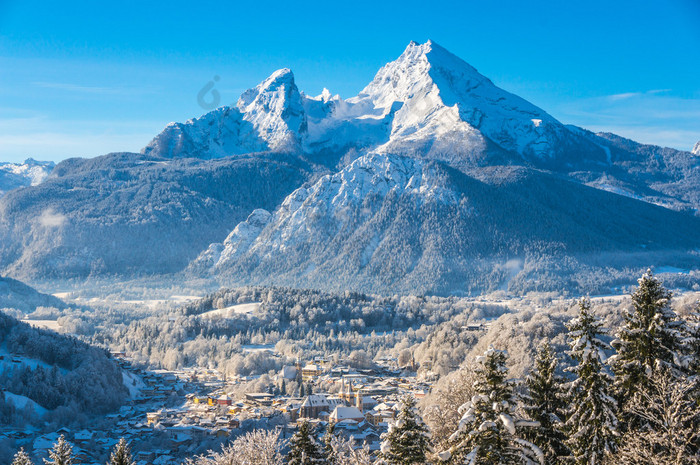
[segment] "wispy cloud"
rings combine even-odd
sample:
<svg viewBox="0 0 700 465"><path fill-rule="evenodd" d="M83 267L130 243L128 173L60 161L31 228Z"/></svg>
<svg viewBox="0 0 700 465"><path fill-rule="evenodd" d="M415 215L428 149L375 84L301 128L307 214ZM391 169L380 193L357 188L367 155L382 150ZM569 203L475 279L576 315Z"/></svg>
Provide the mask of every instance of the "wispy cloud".
<svg viewBox="0 0 700 465"><path fill-rule="evenodd" d="M700 98L684 98L673 95L671 89L654 89L645 91L620 93L611 95L575 100L562 103L553 112L557 118L565 122L575 124L596 131L612 132L645 143L672 147L682 150L690 150L696 142L700 140Z"/></svg>
<svg viewBox="0 0 700 465"><path fill-rule="evenodd" d="M606 98L612 101L627 100L627 99L640 98L646 96L656 95L671 92L673 89L656 89L643 92L629 92L610 95Z"/></svg>
<svg viewBox="0 0 700 465"><path fill-rule="evenodd" d="M69 92L86 94L105 95L127 95L151 93L157 92L155 88L137 87L94 86L60 82L54 82L38 81L30 83L35 87Z"/></svg>

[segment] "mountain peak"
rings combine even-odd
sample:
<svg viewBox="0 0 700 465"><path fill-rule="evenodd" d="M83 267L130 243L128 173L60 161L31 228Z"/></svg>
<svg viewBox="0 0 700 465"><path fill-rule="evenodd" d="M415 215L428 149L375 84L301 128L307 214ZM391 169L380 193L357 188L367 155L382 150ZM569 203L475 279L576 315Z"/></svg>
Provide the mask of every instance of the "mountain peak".
<svg viewBox="0 0 700 465"><path fill-rule="evenodd" d="M243 119L251 123L266 142L271 150L293 150L298 148L300 143L299 139L307 130L307 122L302 101L302 97L295 83L292 71L287 68L283 68L273 73L256 87L248 90L242 94L237 104L238 109L244 114Z"/></svg>
<svg viewBox="0 0 700 465"><path fill-rule="evenodd" d="M506 151L537 162L557 157L559 140L567 131L561 124L543 110L519 97L499 88L469 64L430 39L422 44L411 42L400 56L380 69L373 80L354 101L370 100L376 109L381 109L385 115L395 112L392 122L391 139L381 150L385 152L404 153L408 151L430 151L429 158L471 159L477 154L483 154L486 146L492 141Z"/></svg>
<svg viewBox="0 0 700 465"><path fill-rule="evenodd" d="M693 149L692 148L692 153L696 155L700 155L700 141L698 141L695 145Z"/></svg>

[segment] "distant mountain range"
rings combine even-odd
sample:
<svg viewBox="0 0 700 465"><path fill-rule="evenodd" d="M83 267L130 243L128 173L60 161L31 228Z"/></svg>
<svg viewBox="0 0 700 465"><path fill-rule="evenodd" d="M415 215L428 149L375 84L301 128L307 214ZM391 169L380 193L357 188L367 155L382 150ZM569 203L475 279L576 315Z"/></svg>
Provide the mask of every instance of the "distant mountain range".
<svg viewBox="0 0 700 465"><path fill-rule="evenodd" d="M431 41L410 44L399 58L383 67L360 95L344 100L328 91L311 98L298 89L291 71L284 68L241 96L236 105L219 108L196 119L170 124L138 154L112 154L90 160L70 159L58 165L48 179L37 186L11 191L0 200L0 272L26 278L185 272L189 277L208 277L239 284L277 284L319 288L451 294L501 289L519 292L556 289L603 290L633 277L637 267L666 265L687 271L686 281L700 280L700 158L697 153L644 145L610 134L598 134L563 124L538 107L499 88L462 60Z"/></svg>

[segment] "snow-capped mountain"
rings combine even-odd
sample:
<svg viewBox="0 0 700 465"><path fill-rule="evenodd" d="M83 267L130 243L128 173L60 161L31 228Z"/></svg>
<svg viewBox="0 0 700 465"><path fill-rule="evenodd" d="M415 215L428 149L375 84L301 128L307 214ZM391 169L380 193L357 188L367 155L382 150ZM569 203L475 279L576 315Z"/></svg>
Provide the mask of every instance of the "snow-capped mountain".
<svg viewBox="0 0 700 465"><path fill-rule="evenodd" d="M0 196L4 195L7 191L21 187L38 185L48 177L55 165L53 162L42 162L29 158L23 163L0 163Z"/></svg>
<svg viewBox="0 0 700 465"><path fill-rule="evenodd" d="M352 148L446 160L458 166L483 165L490 145L528 160L538 162L565 156L567 150L574 145L588 156L604 160L606 155L601 148L579 137L544 111L519 97L500 89L470 65L433 42L422 44L411 42L399 58L383 67L358 96L344 100L326 90L319 97L307 97L298 91L291 70L278 70L256 87L243 93L235 107L223 107L184 124L172 123L145 148L143 152L161 156L198 156L212 158L264 150L316 152L342 152Z"/></svg>
<svg viewBox="0 0 700 465"><path fill-rule="evenodd" d="M695 145L692 150L692 153L696 155L700 155L700 141L698 141Z"/></svg>
<svg viewBox="0 0 700 465"><path fill-rule="evenodd" d="M700 159L686 160L682 171L677 170L677 158L688 157L678 150L664 166L656 164L661 147L621 144L604 134L597 135L577 127L564 125L540 108L498 87L467 63L432 41L422 44L411 42L400 56L380 69L374 78L357 96L344 100L326 89L318 97L309 97L298 90L291 71L287 69L277 71L256 87L245 92L235 106L220 108L183 124L172 123L144 149L145 153L167 157L216 158L260 151L275 150L315 156L316 161L330 167L340 166L367 152L403 155L415 158L442 160L466 172L475 167L491 165L523 165L561 173L587 185L676 209L700 209L700 202L690 201L686 190L677 188L689 178L700 178ZM656 171L653 179L648 176L648 169Z"/></svg>

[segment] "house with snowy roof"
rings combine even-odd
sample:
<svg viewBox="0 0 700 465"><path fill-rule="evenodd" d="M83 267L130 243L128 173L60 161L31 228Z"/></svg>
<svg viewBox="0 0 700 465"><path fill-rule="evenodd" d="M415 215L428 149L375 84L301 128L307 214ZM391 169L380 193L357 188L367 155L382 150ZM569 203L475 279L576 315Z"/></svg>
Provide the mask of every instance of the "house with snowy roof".
<svg viewBox="0 0 700 465"><path fill-rule="evenodd" d="M333 410L329 417L329 423L334 424L347 420L352 420L358 422L364 421L365 419L364 414L357 408L353 406L343 406L337 405Z"/></svg>

